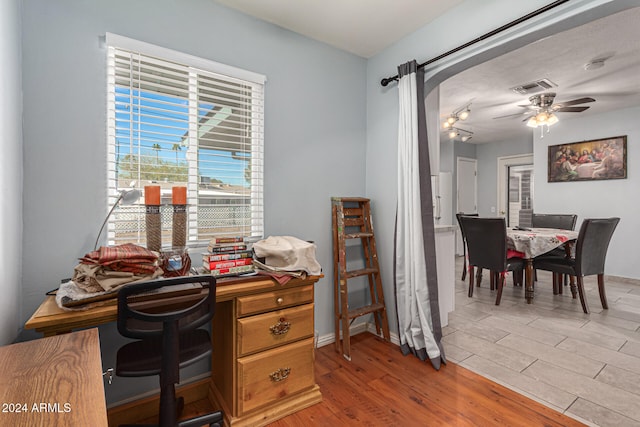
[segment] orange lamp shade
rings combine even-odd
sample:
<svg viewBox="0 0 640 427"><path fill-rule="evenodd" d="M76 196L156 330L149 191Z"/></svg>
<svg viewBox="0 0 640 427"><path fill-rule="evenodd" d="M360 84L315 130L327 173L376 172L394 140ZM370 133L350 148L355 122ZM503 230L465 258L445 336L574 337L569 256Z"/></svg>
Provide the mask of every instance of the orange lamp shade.
<svg viewBox="0 0 640 427"><path fill-rule="evenodd" d="M145 205L160 205L161 203L160 186L144 186L145 200Z"/></svg>
<svg viewBox="0 0 640 427"><path fill-rule="evenodd" d="M186 205L187 199L187 187L181 186L177 186L179 187L173 187L172 190L172 204L177 205Z"/></svg>

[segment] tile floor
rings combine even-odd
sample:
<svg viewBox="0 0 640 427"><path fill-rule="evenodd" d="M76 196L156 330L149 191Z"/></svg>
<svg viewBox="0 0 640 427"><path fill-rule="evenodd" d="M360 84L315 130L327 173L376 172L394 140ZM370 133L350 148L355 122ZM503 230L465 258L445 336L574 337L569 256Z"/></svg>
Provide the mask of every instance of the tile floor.
<svg viewBox="0 0 640 427"><path fill-rule="evenodd" d="M468 281L461 281L462 260L459 256L456 265L456 310L449 315L449 325L443 329L443 342L447 359L465 367L589 425L608 427L640 426L640 280L626 280L607 277L605 281L609 305L609 310L603 310L600 304L595 276L586 278L585 287L591 314L583 314L579 299L573 300L567 286L563 295L553 295L550 273L539 271L534 303L527 306L524 296L524 289L513 287L510 274L499 306L495 306L495 291L490 291L488 277L485 272L481 288L475 288L473 298L467 298Z"/></svg>

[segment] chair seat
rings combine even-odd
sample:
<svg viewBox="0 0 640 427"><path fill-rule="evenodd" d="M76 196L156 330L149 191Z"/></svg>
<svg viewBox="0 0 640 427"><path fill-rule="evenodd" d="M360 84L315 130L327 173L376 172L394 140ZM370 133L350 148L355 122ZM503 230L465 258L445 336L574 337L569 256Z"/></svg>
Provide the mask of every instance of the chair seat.
<svg viewBox="0 0 640 427"><path fill-rule="evenodd" d="M524 268L524 262L522 258L520 257L507 258L506 271L510 271L519 270Z"/></svg>
<svg viewBox="0 0 640 427"><path fill-rule="evenodd" d="M571 275L575 275L576 262L574 258L570 258L551 256L545 256L543 255L538 257L534 258L534 268L537 269L551 271L558 273Z"/></svg>
<svg viewBox="0 0 640 427"><path fill-rule="evenodd" d="M126 377L135 377L156 375L160 374L162 363L162 348L161 337L147 339L131 342L121 347L117 352L116 371L116 375ZM211 354L211 342L209 333L205 330L198 329L180 334L179 367L183 368Z"/></svg>
<svg viewBox="0 0 640 427"><path fill-rule="evenodd" d="M541 255L538 256L541 257L557 257L566 258L566 251L564 247L565 246L559 246Z"/></svg>

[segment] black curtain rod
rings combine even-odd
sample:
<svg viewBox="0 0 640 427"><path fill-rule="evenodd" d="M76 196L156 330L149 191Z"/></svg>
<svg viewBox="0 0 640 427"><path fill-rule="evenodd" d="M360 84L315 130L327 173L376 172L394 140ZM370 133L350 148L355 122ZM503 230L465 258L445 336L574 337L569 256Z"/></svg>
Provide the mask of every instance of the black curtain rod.
<svg viewBox="0 0 640 427"><path fill-rule="evenodd" d="M528 14L506 24L483 35L477 38L440 55L418 65L419 68L423 68L428 65L479 42L502 32L519 24L567 2L571 0L557 0L547 5ZM386 87L390 82L399 80L399 76L397 74L394 76L381 79L381 85Z"/></svg>

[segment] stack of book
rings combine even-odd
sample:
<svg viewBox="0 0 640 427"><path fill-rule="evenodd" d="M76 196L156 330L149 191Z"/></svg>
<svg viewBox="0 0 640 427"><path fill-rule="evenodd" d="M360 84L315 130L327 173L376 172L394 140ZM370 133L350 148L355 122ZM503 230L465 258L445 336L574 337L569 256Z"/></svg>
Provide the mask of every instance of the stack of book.
<svg viewBox="0 0 640 427"><path fill-rule="evenodd" d="M208 252L203 255L203 267L205 271L215 276L222 276L244 274L254 271L253 262L253 250L249 248L243 237L216 237L211 239L207 248Z"/></svg>

